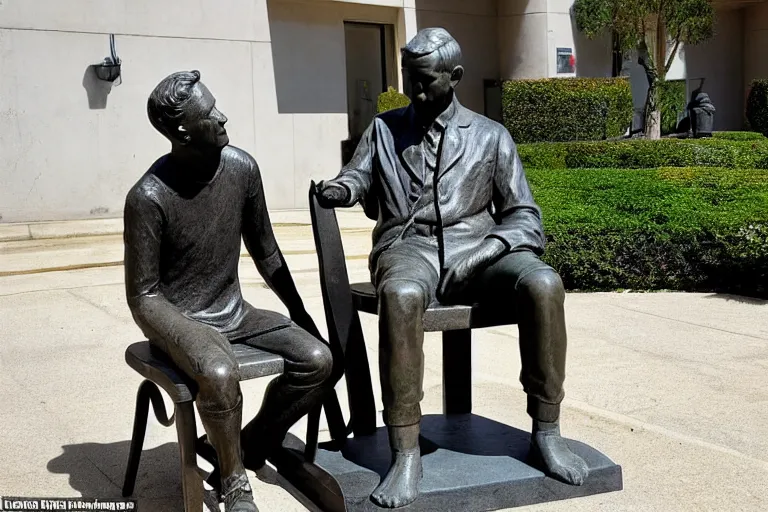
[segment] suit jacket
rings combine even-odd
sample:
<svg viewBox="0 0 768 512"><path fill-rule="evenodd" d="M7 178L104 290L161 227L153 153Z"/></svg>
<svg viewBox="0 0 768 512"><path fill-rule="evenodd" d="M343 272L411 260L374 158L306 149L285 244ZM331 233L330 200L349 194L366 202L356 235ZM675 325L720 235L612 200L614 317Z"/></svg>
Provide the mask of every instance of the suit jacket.
<svg viewBox="0 0 768 512"><path fill-rule="evenodd" d="M450 265L451 261L474 249L486 237L495 237L505 244L507 252L528 249L539 255L543 254L545 242L540 210L533 198L515 145L508 131L501 125L462 106L454 96L453 103L440 119L445 128L440 145L433 186L428 188L433 196L426 212L423 206L417 210L412 191L422 190L424 173L421 140L425 131L416 120L412 105L377 115L366 130L351 160L341 171L336 180L351 191L348 207L360 202L369 218L377 221L373 234L373 249L370 256L370 269L374 271L378 256L400 237L405 236L417 213L421 222L432 224L439 243L441 266Z"/></svg>

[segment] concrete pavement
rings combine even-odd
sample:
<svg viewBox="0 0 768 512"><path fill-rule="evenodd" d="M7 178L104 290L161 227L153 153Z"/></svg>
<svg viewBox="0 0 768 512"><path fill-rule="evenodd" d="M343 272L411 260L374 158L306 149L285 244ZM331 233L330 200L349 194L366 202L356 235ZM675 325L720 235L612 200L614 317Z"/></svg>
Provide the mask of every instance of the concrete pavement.
<svg viewBox="0 0 768 512"><path fill-rule="evenodd" d="M41 222L26 224L0 224L0 253L3 257L0 261L0 277L66 270L72 270L121 265L123 256L122 235L122 219L92 219L94 220ZM302 210L271 212L271 220L285 255L306 255L314 252L309 212ZM358 207L341 211L337 215L340 228L347 234L362 234L351 238L356 245L347 249L360 256L370 245L368 234L374 223L366 218ZM244 244L241 249L242 256L248 256Z"/></svg>
<svg viewBox="0 0 768 512"><path fill-rule="evenodd" d="M768 362L768 302L708 294L601 294L568 294L569 357L562 433L595 446L624 467L625 491L515 510L566 511L633 511L768 510L768 392L764 383ZM76 234L91 236L19 238L0 242L0 418L3 434L0 438L0 495L119 497L130 436L135 394L141 378L125 365L122 352L129 343L143 339L124 302L120 232L93 235L73 228ZM515 328L494 328L475 332L474 357L474 413L521 428L531 428L525 413L525 398L517 379L520 369ZM151 418L136 490L142 512L180 510L180 485L174 429L165 429ZM311 315L325 335L321 298L307 216L297 212L291 222L275 222L277 235ZM369 221L352 212L342 223L351 279L367 279L365 255L370 247ZM426 341L425 413L441 412L441 346L438 335L429 334ZM293 512L307 509L266 475L251 478L261 510ZM241 259L241 280L246 299L261 307L285 311L246 258ZM266 381L244 382L245 418L256 413ZM376 361L376 318L362 315L370 361ZM293 431L303 438L303 421Z"/></svg>

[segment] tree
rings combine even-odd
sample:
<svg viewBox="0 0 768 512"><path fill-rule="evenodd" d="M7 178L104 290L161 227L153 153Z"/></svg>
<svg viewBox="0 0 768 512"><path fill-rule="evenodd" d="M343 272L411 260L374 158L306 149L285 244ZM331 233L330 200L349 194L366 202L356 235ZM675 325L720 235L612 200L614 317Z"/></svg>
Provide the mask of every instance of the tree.
<svg viewBox="0 0 768 512"><path fill-rule="evenodd" d="M639 65L643 67L648 83L648 91L644 108L645 126L645 135L650 138L660 138L659 85L664 80L677 54L681 44L692 45L700 44L714 35L714 10L711 0L575 0L574 12L577 28L591 40L609 31L614 32L619 50L636 50ZM672 45L668 54L668 44Z"/></svg>

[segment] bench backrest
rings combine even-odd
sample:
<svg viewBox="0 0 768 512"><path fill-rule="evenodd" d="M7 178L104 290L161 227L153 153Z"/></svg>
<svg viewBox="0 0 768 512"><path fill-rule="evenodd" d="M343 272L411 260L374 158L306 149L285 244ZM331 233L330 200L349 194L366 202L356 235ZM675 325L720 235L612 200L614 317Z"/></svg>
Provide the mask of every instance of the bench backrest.
<svg viewBox="0 0 768 512"><path fill-rule="evenodd" d="M314 240L318 259L320 284L324 306L329 338L335 361L334 375L336 380L345 375L350 409L353 413L350 423L355 436L373 433L376 428L376 415L370 370L362 329L358 313L354 306L340 231L335 210L322 207L317 200L316 185L312 181L309 193L309 201Z"/></svg>

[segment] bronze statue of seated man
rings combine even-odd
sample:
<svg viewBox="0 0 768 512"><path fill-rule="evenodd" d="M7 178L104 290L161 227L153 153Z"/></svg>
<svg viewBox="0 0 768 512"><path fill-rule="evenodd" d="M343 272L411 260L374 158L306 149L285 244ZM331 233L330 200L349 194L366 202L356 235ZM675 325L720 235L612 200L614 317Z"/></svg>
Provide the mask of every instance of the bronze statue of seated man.
<svg viewBox="0 0 768 512"><path fill-rule="evenodd" d="M378 115L369 126L350 161L336 178L318 184L319 199L325 207L348 207L360 202L370 218L377 219L369 264L379 298L380 371L384 411L393 457L389 472L370 497L384 507L401 507L417 499L422 470L419 447L420 402L423 396L423 311L436 300L444 304L484 304L517 312L522 366L521 380L528 398L527 410L533 421L531 453L543 472L577 486L588 476L585 462L570 451L558 428L565 373L566 341L563 283L555 270L541 261L545 242L539 207L534 201L513 140L505 127L460 105L454 91L464 75L459 44L443 29L424 29L402 51L404 84L412 105Z"/></svg>
<svg viewBox="0 0 768 512"><path fill-rule="evenodd" d="M148 100L148 115L153 126L171 141L171 152L157 160L128 193L124 213L125 271L127 300L135 320L152 345L163 352L198 385L197 408L208 439L217 453L226 512L252 512L257 510L244 466L257 469L284 438L289 428L325 396L333 358L302 302L274 236L266 206L261 175L256 161L244 151L230 145L224 126L228 119L216 108L214 97L200 81L200 73L196 71L174 73L159 83ZM285 357L285 373L269 383L259 414L242 430L242 402L237 363L230 345L240 342ZM255 308L242 299L238 273L242 238L264 281L286 305L290 319L276 312Z"/></svg>

